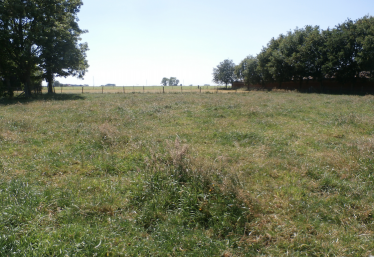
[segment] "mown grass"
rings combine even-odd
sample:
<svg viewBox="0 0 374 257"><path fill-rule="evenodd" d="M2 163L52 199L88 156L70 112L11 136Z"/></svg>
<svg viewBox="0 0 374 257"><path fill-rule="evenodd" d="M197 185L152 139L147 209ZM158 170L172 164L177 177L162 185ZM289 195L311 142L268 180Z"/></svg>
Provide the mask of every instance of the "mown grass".
<svg viewBox="0 0 374 257"><path fill-rule="evenodd" d="M71 255L80 256L182 256L186 255L199 256L368 256L374 249L373 165L374 141L374 96L325 95L273 92L252 92L223 94L98 94L42 96L36 99L0 100L0 206L0 256L13 256Z"/></svg>

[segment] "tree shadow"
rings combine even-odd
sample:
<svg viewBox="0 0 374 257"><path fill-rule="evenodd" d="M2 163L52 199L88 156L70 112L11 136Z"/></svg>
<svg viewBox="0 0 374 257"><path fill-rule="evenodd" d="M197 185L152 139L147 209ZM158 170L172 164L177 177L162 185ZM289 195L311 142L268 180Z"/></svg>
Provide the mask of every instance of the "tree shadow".
<svg viewBox="0 0 374 257"><path fill-rule="evenodd" d="M323 90L325 91L319 90L308 90L288 89L279 89L259 88L241 88L241 90L243 90L247 92L256 91L261 92L265 92L270 93L268 92L289 93L295 93L295 92L303 94L311 94L332 95L354 95L361 96L370 95L374 95L374 90L369 90L365 91L359 90L343 90L345 91L339 90Z"/></svg>
<svg viewBox="0 0 374 257"><path fill-rule="evenodd" d="M52 95L46 94L41 94L37 95L33 95L32 97L27 98L23 96L15 97L11 98L0 98L0 105L11 105L20 103L24 104L33 102L44 101L52 101L50 100L57 101L78 100L84 100L87 98L79 94L50 94Z"/></svg>

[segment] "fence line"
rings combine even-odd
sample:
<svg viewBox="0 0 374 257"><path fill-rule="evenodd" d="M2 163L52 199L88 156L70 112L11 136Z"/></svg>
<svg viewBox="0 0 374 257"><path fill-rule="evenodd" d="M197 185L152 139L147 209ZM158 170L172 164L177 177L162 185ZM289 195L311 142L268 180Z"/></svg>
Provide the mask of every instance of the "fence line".
<svg viewBox="0 0 374 257"><path fill-rule="evenodd" d="M80 94L93 93L102 93L100 94L109 93L120 93L124 94L135 93L222 93L226 93L249 92L244 89L234 89L230 87L226 88L223 86L134 86L130 87L120 86L105 86L97 87L87 86L81 87L54 87L53 91L61 94L66 93Z"/></svg>

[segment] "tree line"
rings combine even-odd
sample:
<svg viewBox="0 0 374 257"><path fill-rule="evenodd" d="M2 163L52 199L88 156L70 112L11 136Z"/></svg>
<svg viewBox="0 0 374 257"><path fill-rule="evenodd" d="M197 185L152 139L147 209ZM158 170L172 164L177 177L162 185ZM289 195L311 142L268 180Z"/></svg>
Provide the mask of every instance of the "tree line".
<svg viewBox="0 0 374 257"><path fill-rule="evenodd" d="M79 28L77 15L83 3L81 0L0 0L0 96L13 96L13 91L18 88L22 88L27 96L31 96L32 90L41 86L41 81L44 80L48 83L48 92L53 93L53 84L55 76L60 76L64 77L71 76L82 78L89 67L86 59L87 43L80 43L82 34L88 32Z"/></svg>
<svg viewBox="0 0 374 257"><path fill-rule="evenodd" d="M213 82L227 84L237 81L243 81L247 85L256 85L277 82L281 84L290 80L302 82L307 79L316 80L320 82L322 87L324 79L335 79L342 83L351 83L353 86L358 79L367 79L374 80L373 72L374 68L374 17L370 16L365 16L354 21L349 19L331 29L322 30L317 26L306 26L302 29L297 28L270 40L257 56L250 55L245 58L236 66L231 60L225 60L213 69Z"/></svg>

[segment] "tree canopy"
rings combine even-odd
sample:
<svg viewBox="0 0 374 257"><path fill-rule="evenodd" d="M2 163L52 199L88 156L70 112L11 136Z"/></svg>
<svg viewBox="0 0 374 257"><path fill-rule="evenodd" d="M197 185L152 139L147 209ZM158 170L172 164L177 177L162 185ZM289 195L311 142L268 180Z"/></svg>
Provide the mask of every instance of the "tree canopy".
<svg viewBox="0 0 374 257"><path fill-rule="evenodd" d="M172 77L168 78L164 77L161 82L161 84L165 86L169 85L170 86L176 86L178 85L179 81L176 77Z"/></svg>
<svg viewBox="0 0 374 257"><path fill-rule="evenodd" d="M227 59L222 62L215 68L213 68L213 82L220 84L225 84L227 89L227 85L235 81L236 77L235 72L235 65L232 60Z"/></svg>
<svg viewBox="0 0 374 257"><path fill-rule="evenodd" d="M281 83L292 80L301 82L306 79L310 79L317 80L321 82L326 78L335 79L341 82L351 82L353 85L358 78L374 79L374 17L370 16L364 16L363 18L353 21L349 19L331 29L322 30L317 26L306 26L302 29L297 28L293 31L289 31L286 35L281 34L276 38L272 38L257 56L249 56L242 60L240 64L235 67L235 73L238 79L245 82L247 85L254 84L263 84L273 82Z"/></svg>
<svg viewBox="0 0 374 257"><path fill-rule="evenodd" d="M88 67L86 56L86 51L89 49L86 43L80 44L80 36L87 31L79 29L77 14L83 4L81 0L0 0L0 79L3 85L2 89L10 94L13 89L11 84L14 77L18 78L27 96L31 94L32 87L35 81L41 78L48 82L49 93L52 93L52 87L55 76L76 76L82 79Z"/></svg>

